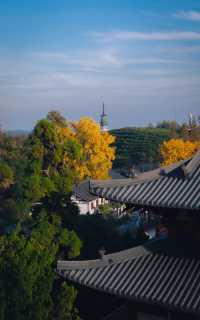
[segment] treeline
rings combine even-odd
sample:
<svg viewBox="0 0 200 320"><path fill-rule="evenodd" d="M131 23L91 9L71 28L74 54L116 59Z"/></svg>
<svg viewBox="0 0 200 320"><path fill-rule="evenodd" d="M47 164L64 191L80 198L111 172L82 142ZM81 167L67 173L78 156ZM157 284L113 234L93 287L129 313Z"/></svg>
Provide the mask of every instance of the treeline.
<svg viewBox="0 0 200 320"><path fill-rule="evenodd" d="M108 252L121 250L134 244L128 236L120 236L116 231L116 223L112 219L106 220L99 216L80 216L77 207L72 204L70 199L73 185L87 178L107 178L114 158L114 150L112 146L114 139L109 133L101 133L99 126L96 122L88 118L83 118L75 123L70 123L56 111L49 113L46 118L39 121L28 136L16 138L0 131L0 320L76 320L80 318L75 302L78 291L55 274L57 259L90 258L98 257L98 251L103 245ZM82 299L78 306L86 306L89 301Z"/></svg>
<svg viewBox="0 0 200 320"><path fill-rule="evenodd" d="M114 166L119 168L126 167L130 167L134 165L152 164L153 166L158 164L164 160L160 152L160 148L163 143L171 139L182 139L185 141L198 141L200 138L200 127L197 122L191 123L187 123L179 124L174 121L163 121L154 126L150 125L147 127L141 128L137 128L131 127L118 129L109 131L116 137L115 143L116 151L116 157L114 162Z"/></svg>
<svg viewBox="0 0 200 320"><path fill-rule="evenodd" d="M146 163L155 163L160 161L159 148L160 144L164 141L168 140L170 137L170 130L166 129L154 128L121 128L123 129L113 130L111 132L116 138L115 146L116 148L116 158L114 162L114 167L128 167L134 164L136 165Z"/></svg>

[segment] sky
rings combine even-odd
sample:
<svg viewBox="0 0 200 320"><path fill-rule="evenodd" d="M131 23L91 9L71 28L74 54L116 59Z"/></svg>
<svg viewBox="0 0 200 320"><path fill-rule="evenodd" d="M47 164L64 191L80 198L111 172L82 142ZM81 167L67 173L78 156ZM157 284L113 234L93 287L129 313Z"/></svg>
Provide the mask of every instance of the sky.
<svg viewBox="0 0 200 320"><path fill-rule="evenodd" d="M194 0L72 0L7 0L0 2L0 124L5 129L20 129L31 130L37 121L45 116L51 110L58 110L69 120L77 120L83 116L91 116L98 122L104 101L109 120L109 128L117 128L127 126L142 126L164 120L175 120L179 122L186 121L189 111L200 116L200 0Z"/></svg>

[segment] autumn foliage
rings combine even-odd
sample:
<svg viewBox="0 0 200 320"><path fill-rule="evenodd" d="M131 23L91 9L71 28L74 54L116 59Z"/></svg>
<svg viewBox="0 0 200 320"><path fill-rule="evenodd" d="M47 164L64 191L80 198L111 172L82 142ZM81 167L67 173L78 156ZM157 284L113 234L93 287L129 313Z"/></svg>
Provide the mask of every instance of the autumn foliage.
<svg viewBox="0 0 200 320"><path fill-rule="evenodd" d="M88 117L80 118L80 121L76 123L73 123L74 135L77 141L82 147L83 156L83 160L78 163L79 176L81 180L87 177L91 177L95 179L107 179L109 176L109 171L112 166L112 162L115 157L115 149L111 146L115 140L115 138L107 132L101 132L100 127L95 121Z"/></svg>
<svg viewBox="0 0 200 320"><path fill-rule="evenodd" d="M107 132L101 132L99 124L92 119L88 117L82 117L78 122L74 122L69 126L63 127L57 126L57 132L60 141L66 140L73 142L71 143L80 147L79 151L80 151L79 157L72 157L72 154L66 151L64 154L63 161L65 164L70 166L76 173L76 182L79 182L87 178L100 179L107 179L109 176L109 171L112 166L112 162L115 158L115 151L112 145L115 140L115 138Z"/></svg>
<svg viewBox="0 0 200 320"><path fill-rule="evenodd" d="M166 141L161 145L160 152L161 156L163 160L162 165L165 166L169 165L176 162L186 159L194 155L200 147L200 141L185 141L182 139L172 139L168 141Z"/></svg>
<svg viewBox="0 0 200 320"><path fill-rule="evenodd" d="M28 165L26 171L29 173L25 180L25 194L27 198L34 202L44 198L52 198L52 195L59 195L59 202L66 197L71 190L73 185L78 183L87 178L101 179L105 179L109 177L109 171L112 166L112 162L115 157L115 151L112 145L114 141L114 137L107 132L101 132L99 124L90 118L82 118L77 122L69 123L57 112L50 112L46 118L39 121L36 125L32 133L27 140L28 160Z"/></svg>

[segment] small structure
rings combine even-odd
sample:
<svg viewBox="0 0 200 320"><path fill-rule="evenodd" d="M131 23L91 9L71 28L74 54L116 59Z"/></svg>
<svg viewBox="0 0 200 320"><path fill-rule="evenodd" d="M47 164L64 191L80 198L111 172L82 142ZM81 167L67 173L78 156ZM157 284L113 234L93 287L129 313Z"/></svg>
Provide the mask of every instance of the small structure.
<svg viewBox="0 0 200 320"><path fill-rule="evenodd" d="M73 192L73 196L72 194L71 199L73 203L77 204L80 214L93 214L99 212L99 206L104 205L104 204L110 202L104 198L94 195L91 194L89 190L89 180L88 180L81 183L74 187Z"/></svg>
<svg viewBox="0 0 200 320"><path fill-rule="evenodd" d="M103 102L103 108L102 113L100 119L100 125L102 133L104 131L108 131L108 117L106 113L105 112L105 107Z"/></svg>
<svg viewBox="0 0 200 320"><path fill-rule="evenodd" d="M99 211L99 207L105 204L109 203L110 202L103 197L100 197L91 193L90 190L90 180L86 180L81 183L73 187L73 193L71 198L72 202L76 203L77 204L79 208L80 214L87 214L87 213L91 214L98 213ZM120 206L119 204L113 209L114 213L118 214L120 218L121 214L125 211L126 206L122 204ZM112 178L113 179L122 179L123 177L120 173L115 170L110 170L109 174Z"/></svg>

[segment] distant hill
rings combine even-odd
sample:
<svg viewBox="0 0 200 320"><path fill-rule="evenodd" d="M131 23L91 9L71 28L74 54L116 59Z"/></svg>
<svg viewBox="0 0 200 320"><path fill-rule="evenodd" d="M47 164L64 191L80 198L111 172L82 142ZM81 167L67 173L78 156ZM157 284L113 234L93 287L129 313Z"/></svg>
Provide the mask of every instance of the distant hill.
<svg viewBox="0 0 200 320"><path fill-rule="evenodd" d="M14 137L23 136L27 136L30 132L31 131L24 130L18 129L20 130L9 130L5 132L10 136Z"/></svg>
<svg viewBox="0 0 200 320"><path fill-rule="evenodd" d="M148 163L155 163L159 162L159 148L161 143L166 140L170 139L170 130L166 129L158 128L152 128L146 127L148 128L123 128L110 131L110 133L116 137L115 148L116 146L116 159L114 163L114 167L121 167L141 164Z"/></svg>

